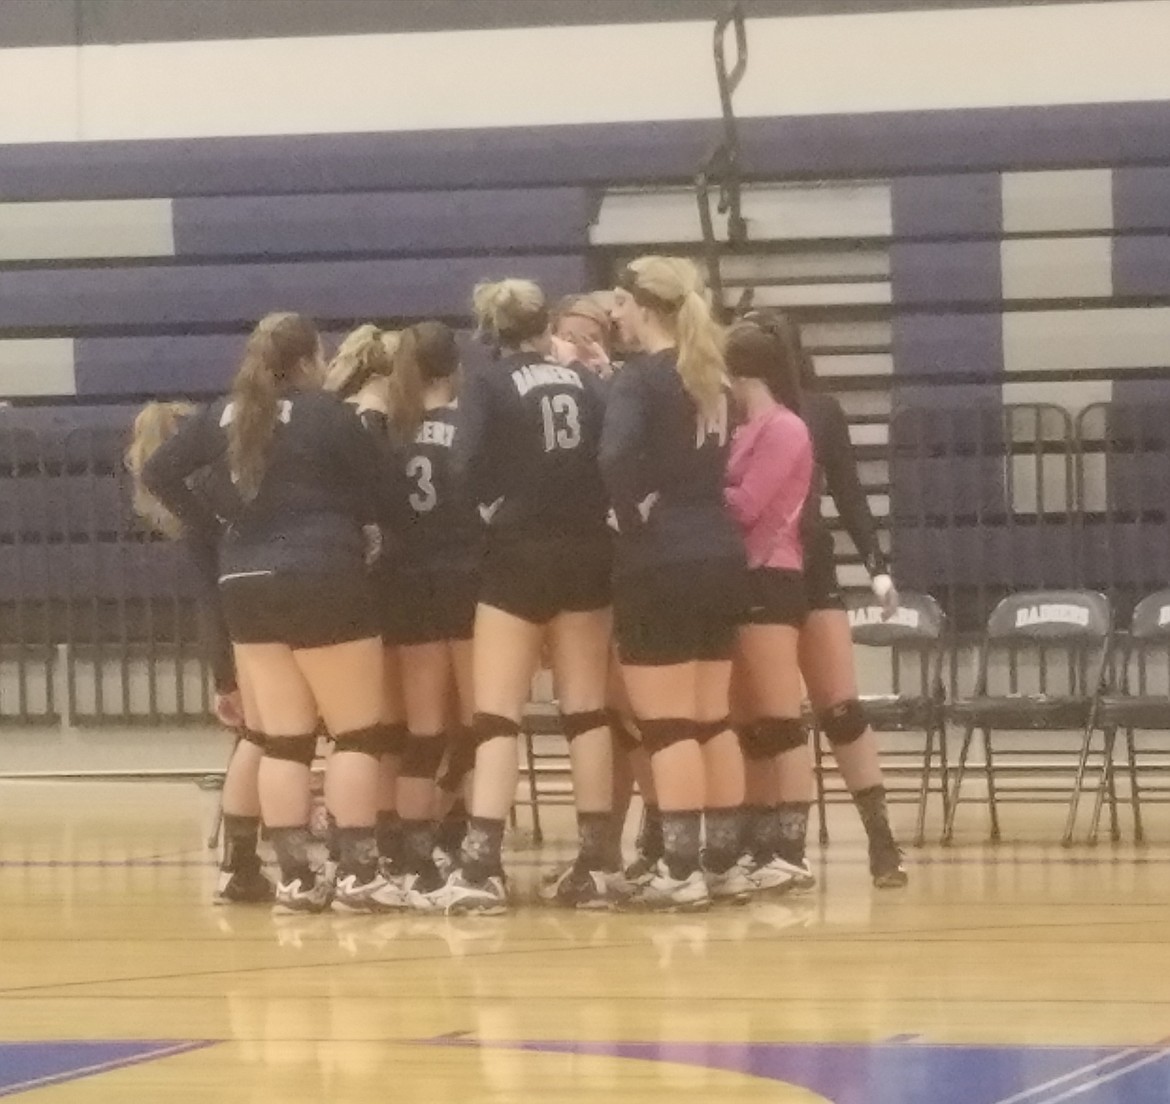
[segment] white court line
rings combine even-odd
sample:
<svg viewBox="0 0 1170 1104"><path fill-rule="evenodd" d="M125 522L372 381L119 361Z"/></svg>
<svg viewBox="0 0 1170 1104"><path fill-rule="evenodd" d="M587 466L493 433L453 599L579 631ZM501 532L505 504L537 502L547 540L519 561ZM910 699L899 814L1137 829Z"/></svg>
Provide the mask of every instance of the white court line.
<svg viewBox="0 0 1170 1104"><path fill-rule="evenodd" d="M1057 1088L1067 1083L1101 1071L1107 1067L1147 1053L1148 1047L1128 1049L1106 1057L1040 1084L997 1101L993 1104L1025 1104L1025 1102L1035 1102L1035 1098L1045 1090Z"/></svg>
<svg viewBox="0 0 1170 1104"><path fill-rule="evenodd" d="M1058 1095L1044 1099L1042 1104L1058 1104L1062 1101L1067 1101L1078 1095L1127 1075L1145 1066L1156 1063L1170 1056L1170 1049L1163 1049L1157 1052L1118 1070L1113 1071L1103 1077L1099 1077L1068 1090Z"/></svg>

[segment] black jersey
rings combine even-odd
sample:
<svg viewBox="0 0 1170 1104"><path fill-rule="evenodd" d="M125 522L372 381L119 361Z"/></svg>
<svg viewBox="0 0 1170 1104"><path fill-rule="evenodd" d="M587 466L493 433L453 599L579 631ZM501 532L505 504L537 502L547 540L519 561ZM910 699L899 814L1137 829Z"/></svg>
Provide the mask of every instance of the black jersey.
<svg viewBox="0 0 1170 1104"><path fill-rule="evenodd" d="M683 385L672 349L657 354L632 357L614 378L607 405L600 462L619 528L617 567L619 571L650 569L662 563L746 558L739 529L724 506L724 475L730 447L729 405L725 395L718 417L704 420Z"/></svg>
<svg viewBox="0 0 1170 1104"><path fill-rule="evenodd" d="M597 462L604 408L604 384L582 366L563 367L534 353L516 353L469 372L461 392L450 459L452 480L466 500L480 507L491 539L606 538L605 495Z"/></svg>
<svg viewBox="0 0 1170 1104"><path fill-rule="evenodd" d="M227 527L219 548L221 575L261 572L341 573L362 569L364 556L363 523L379 522L400 526L405 512L405 484L401 472L386 464L374 436L364 431L354 411L333 395L318 391L294 392L281 401L265 474L255 498L245 501L239 495L225 512ZM228 449L227 428L233 416L232 403L224 398L192 418L150 458L142 474L145 485L190 531L207 532L215 525L205 501L188 486L188 477L222 461Z"/></svg>
<svg viewBox="0 0 1170 1104"><path fill-rule="evenodd" d="M402 561L406 568L433 568L443 570L469 570L475 567L478 559L483 527L478 511L454 488L451 465L458 412L458 402L428 410L412 441L403 449L403 462L409 488L408 498L409 514L402 536Z"/></svg>
<svg viewBox="0 0 1170 1104"><path fill-rule="evenodd" d="M881 548L866 494L860 483L856 457L849 434L848 421L838 401L832 396L817 392L806 392L801 398L801 414L810 432L819 476L814 482L814 491L823 486L833 498L840 516L871 577L888 572L887 560ZM827 527L821 516L819 493L810 498L810 527L816 539L832 542Z"/></svg>

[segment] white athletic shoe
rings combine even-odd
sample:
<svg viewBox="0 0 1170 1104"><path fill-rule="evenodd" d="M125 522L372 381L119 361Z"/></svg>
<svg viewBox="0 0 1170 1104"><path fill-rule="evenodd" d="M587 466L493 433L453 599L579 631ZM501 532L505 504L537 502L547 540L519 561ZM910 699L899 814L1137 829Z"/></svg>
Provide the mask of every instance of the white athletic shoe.
<svg viewBox="0 0 1170 1104"><path fill-rule="evenodd" d="M737 861L723 873L705 872L706 883L712 900L723 902L745 902L756 889L743 866Z"/></svg>
<svg viewBox="0 0 1170 1104"><path fill-rule="evenodd" d="M628 903L630 908L642 911L676 912L705 910L710 907L711 897L706 878L701 870L694 870L685 880L672 877L665 862L661 860L650 878L638 884Z"/></svg>
<svg viewBox="0 0 1170 1104"><path fill-rule="evenodd" d="M382 911L384 907L381 902L380 898L388 883L381 875L376 875L368 881L360 882L356 875L349 875L338 880L335 886L332 903L332 909L337 912L348 913L369 913Z"/></svg>
<svg viewBox="0 0 1170 1104"><path fill-rule="evenodd" d="M760 893L764 892L782 894L796 889L797 868L774 856L766 862L758 862L749 856L741 860L747 878L752 885L754 892Z"/></svg>
<svg viewBox="0 0 1170 1104"><path fill-rule="evenodd" d="M568 868L555 872L555 876L545 876L539 890L540 898L550 904L585 910L603 910L615 908L630 896L632 888L621 871L585 871L572 864Z"/></svg>
<svg viewBox="0 0 1170 1104"><path fill-rule="evenodd" d="M312 883L306 886L300 878L288 883L279 882L276 889L273 912L280 915L303 913L317 913L325 910L330 903L331 887L322 877L316 877Z"/></svg>
<svg viewBox="0 0 1170 1104"><path fill-rule="evenodd" d="M404 911L410 908L408 889L408 882L412 875L399 873L391 874L384 871L381 876L381 885L375 892L373 896L379 911Z"/></svg>
<svg viewBox="0 0 1170 1104"><path fill-rule="evenodd" d="M468 882L460 871L454 871L443 885L430 893L418 895L426 899L415 906L421 911L439 912L449 914L501 915L508 910L508 900L503 878L496 876L489 877L483 884Z"/></svg>

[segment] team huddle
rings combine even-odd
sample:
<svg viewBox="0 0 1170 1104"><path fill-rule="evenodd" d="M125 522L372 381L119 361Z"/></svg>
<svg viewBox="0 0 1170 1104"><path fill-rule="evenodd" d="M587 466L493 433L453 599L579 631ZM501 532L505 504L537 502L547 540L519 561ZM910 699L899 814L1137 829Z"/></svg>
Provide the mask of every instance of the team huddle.
<svg viewBox="0 0 1170 1104"><path fill-rule="evenodd" d="M165 535L183 539L199 572L221 717L240 734L223 786L225 845L218 900L273 901L276 911L503 913L510 903L501 847L518 780L518 741L536 673L547 664L569 749L578 829L577 859L541 882L540 896L567 907L681 911L813 886L804 846L814 786L806 698L862 816L875 886L898 887L907 881L888 819L875 740L857 699L849 626L819 500L826 484L889 613L898 601L859 483L842 408L818 391L796 327L782 315L753 311L725 329L714 319L698 270L687 260L645 256L626 267L609 301L579 295L550 309L539 287L521 279L478 285L472 302L480 333L495 352L491 364L463 371L455 334L437 321L390 333L366 325L349 336L327 366L314 324L295 314L271 314L255 328L229 395L203 409L155 403L140 415L130 456L139 510ZM310 827L312 770L321 728L330 737L324 779L330 861L315 865ZM627 866L621 838L635 782L646 806L635 857ZM256 848L262 822L280 865L275 889L264 876Z"/></svg>

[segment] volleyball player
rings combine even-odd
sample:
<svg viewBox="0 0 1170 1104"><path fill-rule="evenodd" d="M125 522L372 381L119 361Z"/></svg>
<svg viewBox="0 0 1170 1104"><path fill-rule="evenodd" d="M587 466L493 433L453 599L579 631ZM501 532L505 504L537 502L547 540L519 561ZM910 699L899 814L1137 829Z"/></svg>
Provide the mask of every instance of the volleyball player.
<svg viewBox="0 0 1170 1104"><path fill-rule="evenodd" d="M800 666L818 725L828 740L867 834L871 875L878 888L899 888L908 884L901 854L890 827L876 736L866 722L858 696L852 640L844 598L837 579L832 533L820 518L819 506L812 514L812 532L805 546L805 583L810 612L801 631L799 647ZM811 358L803 350L798 327L784 316L773 315L770 322L783 336L802 372L801 413L811 432L816 462L841 518L865 564L875 596L891 614L897 608L897 595L857 471L857 463L844 413L836 398L820 390Z"/></svg>
<svg viewBox="0 0 1170 1104"><path fill-rule="evenodd" d="M480 330L500 353L495 363L468 374L461 393L451 461L453 478L471 502L482 504L488 527L474 634L474 739L477 745L470 815L458 869L432 897L432 906L449 911L503 912L508 904L501 858L502 837L518 780L517 737L547 634L556 691L570 748L578 822L579 853L573 874L561 882L559 901L594 908L611 903L613 889L605 870L612 799L612 742L604 709L611 623L610 603L611 541L605 522L605 497L596 461L604 406L600 383L587 369L554 363L548 311L541 288L525 280L506 280L477 286L472 300Z"/></svg>
<svg viewBox="0 0 1170 1104"><path fill-rule="evenodd" d="M742 752L728 717L731 664L742 603L745 565L743 541L723 502L723 480L729 444L729 408L721 329L712 317L696 267L687 260L644 256L625 269L615 291L614 316L626 346L638 350L616 376L606 412L601 460L618 527L615 585L616 634L627 692L651 761L663 828L664 856L634 899L641 907L670 910L706 908L713 896L739 896L750 888L739 865L744 778ZM705 874L699 863L705 818Z"/></svg>
<svg viewBox="0 0 1170 1104"><path fill-rule="evenodd" d="M409 513L399 541L393 591L387 601L387 638L399 647L407 729L397 787L397 810L402 826L401 885L404 903L419 908L435 907L431 895L445 882L434 863L439 810L436 778L445 759L444 784L448 792L458 793L475 757L469 731L473 720L472 639L479 586L482 523L477 511L452 490L450 467L457 411L456 388L459 354L453 332L440 322L421 322L400 334L388 389L389 428L401 446L394 451L409 481ZM451 685L456 686L453 717Z"/></svg>
<svg viewBox="0 0 1170 1104"><path fill-rule="evenodd" d="M327 804L337 819L341 858L333 902L339 910L373 910L386 881L378 875L375 835L382 704L382 654L378 622L364 572L363 522L397 516L403 489L350 408L320 389L323 366L319 336L311 322L295 314L272 314L262 320L251 335L229 397L188 421L144 466L144 485L191 531L208 526L206 511L187 485L189 476L226 458L236 490L237 505L220 548L220 591L238 670L253 693L265 747L259 778L261 810L281 867L275 907L278 911L317 911L327 906L331 888L309 865L309 794L319 717L335 741L326 777Z"/></svg>
<svg viewBox="0 0 1170 1104"><path fill-rule="evenodd" d="M242 692L237 676L218 591L218 546L220 534L213 478L202 480L193 488L203 501L209 518L217 518L212 529L184 531L179 522L142 484L142 471L149 458L197 410L192 404L155 402L144 407L135 418L131 441L126 454L126 466L134 481L133 505L136 513L159 535L183 542L193 568L204 653L211 670L215 694L215 714L220 723L238 735L226 769L221 798L223 821L223 850L214 901L218 904L271 902L274 887L263 872L257 849L260 826L258 773L265 740L255 729L255 707L250 695Z"/></svg>
<svg viewBox="0 0 1170 1104"><path fill-rule="evenodd" d="M809 431L800 416L799 369L778 334L760 324L741 322L728 333L727 361L742 422L734 434L726 484L726 499L743 532L747 548L749 593L747 614L738 636L732 691L747 769L747 821L744 864L749 879L758 890L795 888L806 880L805 843L814 782L809 736L801 717L804 696L798 660L799 636L808 613L803 578L803 528L813 477L813 451Z"/></svg>
<svg viewBox="0 0 1170 1104"><path fill-rule="evenodd" d="M372 324L364 324L345 336L326 372L324 389L336 393L355 409L367 429L375 434L389 457L394 452L386 433L390 383L400 335L397 331L384 331ZM407 732L400 654L392 627L382 624L384 666L381 753L379 757L379 795L376 832L380 854L387 874L399 876L405 873L402 863L402 833L397 804L398 779ZM392 610L398 599L398 550L394 534L369 525L365 531L373 584L384 610ZM330 858L336 861L335 842L330 841Z"/></svg>

